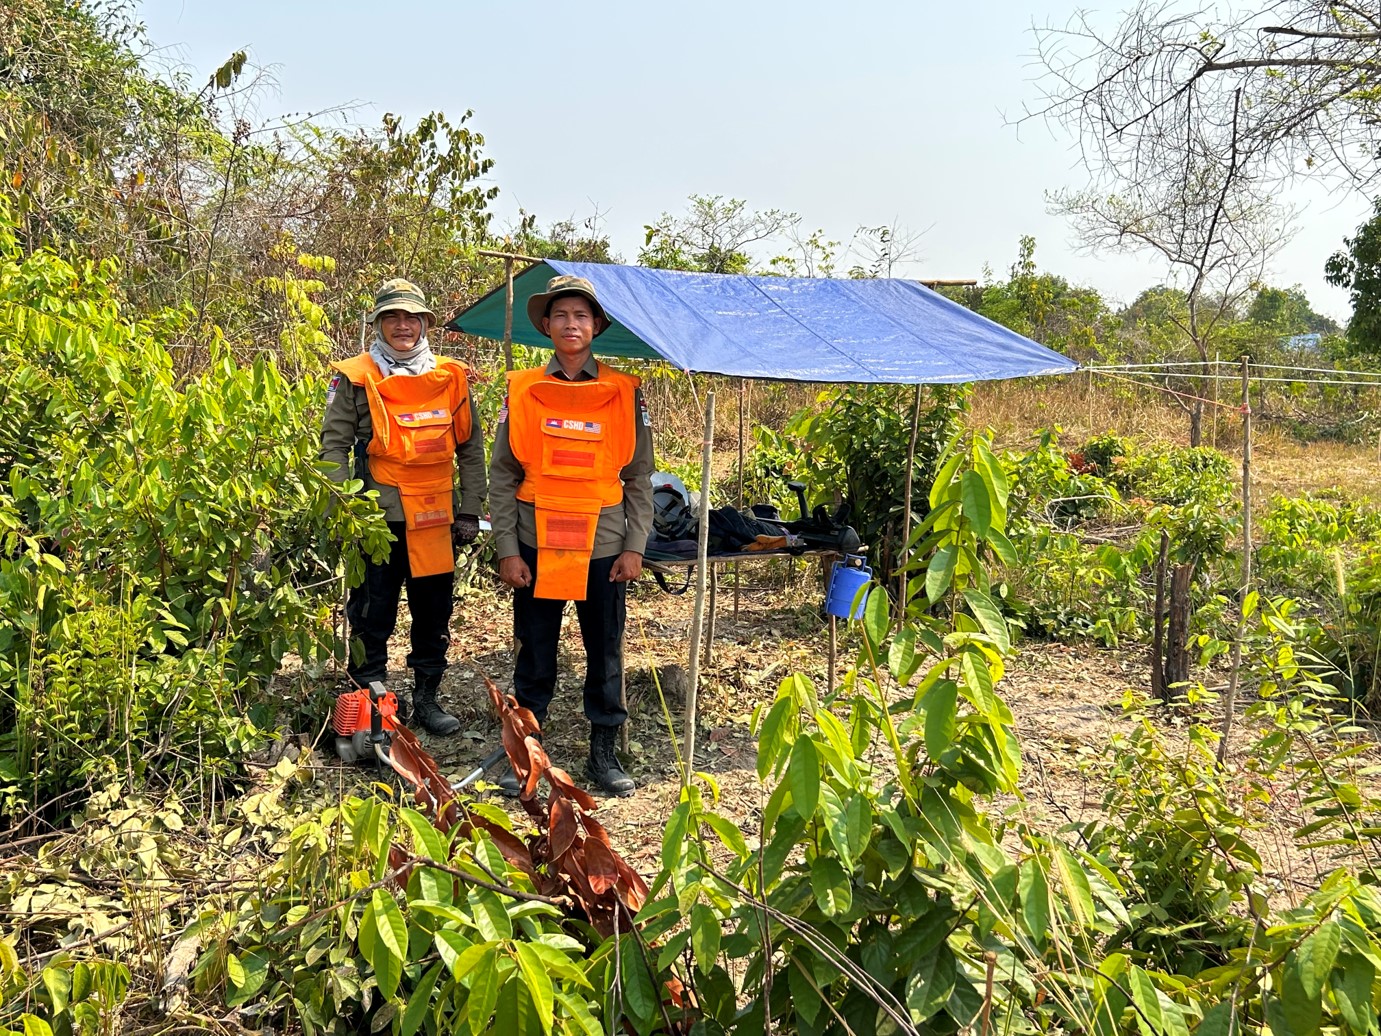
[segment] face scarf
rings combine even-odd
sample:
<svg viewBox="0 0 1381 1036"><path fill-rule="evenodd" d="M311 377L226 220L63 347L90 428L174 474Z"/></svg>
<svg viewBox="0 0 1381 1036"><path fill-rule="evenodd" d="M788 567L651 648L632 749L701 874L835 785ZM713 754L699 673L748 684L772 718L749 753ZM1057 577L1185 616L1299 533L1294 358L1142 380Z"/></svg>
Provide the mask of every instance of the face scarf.
<svg viewBox="0 0 1381 1036"><path fill-rule="evenodd" d="M421 375L436 368L436 360L425 332L426 322L423 318L424 332L416 344L409 350L398 350L388 344L383 337L379 320L374 321L375 335L369 351L384 378L395 375Z"/></svg>

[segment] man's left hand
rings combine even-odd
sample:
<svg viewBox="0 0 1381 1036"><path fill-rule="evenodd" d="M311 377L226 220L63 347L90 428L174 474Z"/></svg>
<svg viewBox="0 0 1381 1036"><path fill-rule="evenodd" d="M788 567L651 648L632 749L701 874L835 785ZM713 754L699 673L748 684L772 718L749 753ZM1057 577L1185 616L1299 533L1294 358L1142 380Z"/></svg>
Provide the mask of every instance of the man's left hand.
<svg viewBox="0 0 1381 1036"><path fill-rule="evenodd" d="M452 543L455 548L471 543L477 538L479 531L479 521L476 515L459 514L453 521L451 527Z"/></svg>
<svg viewBox="0 0 1381 1036"><path fill-rule="evenodd" d="M616 583L633 581L641 573L643 557L641 553L633 551L625 551L616 558L610 572L610 581Z"/></svg>

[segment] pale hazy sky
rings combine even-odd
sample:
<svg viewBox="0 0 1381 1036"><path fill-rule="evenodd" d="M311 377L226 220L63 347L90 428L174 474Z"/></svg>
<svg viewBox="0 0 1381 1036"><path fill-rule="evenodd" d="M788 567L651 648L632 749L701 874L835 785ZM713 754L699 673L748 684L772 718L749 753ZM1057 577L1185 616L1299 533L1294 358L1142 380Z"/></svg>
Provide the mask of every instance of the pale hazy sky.
<svg viewBox="0 0 1381 1036"><path fill-rule="evenodd" d="M905 276L978 277L985 263L1001 274L1013 262L1021 234L1036 236L1038 265L1125 302L1165 275L1154 259L1081 255L1062 218L1047 214L1043 192L1084 182L1069 139L1040 124L1008 125L1024 104L1037 102L1031 23L1066 22L1073 0L999 0L825 3L814 0L706 0L693 4L588 0L579 4L416 0L409 4L248 0L141 0L140 13L161 60L181 66L201 82L235 50L242 49L277 82L258 102L262 117L358 104L350 118L376 125L386 111L410 120L437 108L453 118L473 108L472 128L483 134L500 194L494 227L500 232L513 222L520 206L547 223L599 213L617 251L633 262L646 225L664 211L681 212L691 192L746 199L751 207L798 211L805 226L847 243L858 225L896 224L920 233L920 260L898 273ZM1316 308L1341 320L1349 313L1345 294L1323 283L1322 264L1368 214L1362 198L1305 185L1288 200L1301 210L1298 234L1275 265L1273 283L1304 286Z"/></svg>

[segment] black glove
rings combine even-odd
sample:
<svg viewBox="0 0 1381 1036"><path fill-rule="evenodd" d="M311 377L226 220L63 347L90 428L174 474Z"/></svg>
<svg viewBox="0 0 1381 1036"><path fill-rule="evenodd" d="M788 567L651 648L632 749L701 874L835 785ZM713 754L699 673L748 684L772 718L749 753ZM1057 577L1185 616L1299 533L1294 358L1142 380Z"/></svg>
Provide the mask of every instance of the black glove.
<svg viewBox="0 0 1381 1036"><path fill-rule="evenodd" d="M477 538L479 531L479 519L476 515L458 514L451 525L451 531L453 547L457 549L464 545L471 543Z"/></svg>

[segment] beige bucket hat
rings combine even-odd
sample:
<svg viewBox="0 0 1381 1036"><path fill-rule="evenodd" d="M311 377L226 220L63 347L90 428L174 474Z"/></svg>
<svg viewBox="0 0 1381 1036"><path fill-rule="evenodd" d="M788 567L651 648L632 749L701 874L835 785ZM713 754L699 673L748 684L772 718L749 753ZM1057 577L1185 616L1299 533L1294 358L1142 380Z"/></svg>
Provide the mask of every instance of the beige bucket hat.
<svg viewBox="0 0 1381 1036"><path fill-rule="evenodd" d="M428 306L421 290L413 283L403 278L395 278L387 281L382 285L376 295L373 309L366 317L367 323L372 323L383 313L390 310L399 310L424 316L429 326L436 323L435 314Z"/></svg>
<svg viewBox="0 0 1381 1036"><path fill-rule="evenodd" d="M541 332L541 322L546 315L551 301L559 296L574 294L580 295L587 299L600 322L600 326L595 332L596 338L610 326L611 322L597 297L592 283L587 279L572 275L561 275L549 279L546 292L532 295L527 302L527 312L532 325Z"/></svg>

